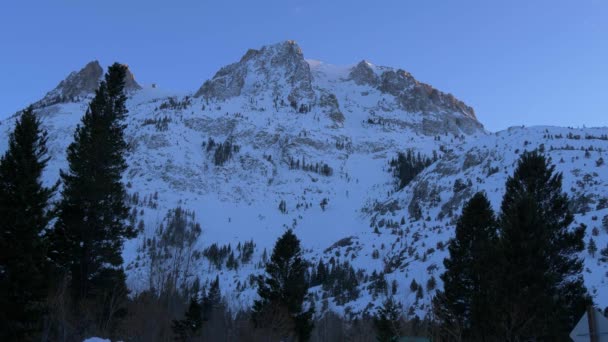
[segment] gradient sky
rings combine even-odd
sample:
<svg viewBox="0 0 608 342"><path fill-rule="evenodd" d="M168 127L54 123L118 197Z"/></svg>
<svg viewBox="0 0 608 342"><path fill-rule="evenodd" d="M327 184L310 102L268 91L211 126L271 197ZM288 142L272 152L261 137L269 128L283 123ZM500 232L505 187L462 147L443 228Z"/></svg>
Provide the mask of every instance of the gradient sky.
<svg viewBox="0 0 608 342"><path fill-rule="evenodd" d="M128 64L141 84L156 83L163 88L194 91L222 66L238 60L247 49L290 39L296 40L303 50L305 57L333 64L353 64L365 58L375 64L402 68L410 72L419 80L454 95L475 108L478 118L489 130L494 131L515 125L608 126L608 0L536 0L516 1L460 0L375 1L291 0L274 1L254 0L176 0L170 1L140 0L20 0L1 2L0 11L0 118L11 114L43 96L70 72L79 69L90 60L98 59L105 66L116 60Z"/></svg>

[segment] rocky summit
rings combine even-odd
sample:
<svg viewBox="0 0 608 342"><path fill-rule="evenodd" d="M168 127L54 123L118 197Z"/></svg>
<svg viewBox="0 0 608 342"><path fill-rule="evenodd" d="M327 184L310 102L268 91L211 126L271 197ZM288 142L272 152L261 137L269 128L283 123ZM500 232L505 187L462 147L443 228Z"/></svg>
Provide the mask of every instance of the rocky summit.
<svg viewBox="0 0 608 342"><path fill-rule="evenodd" d="M239 62L226 66L216 73L212 80L205 82L194 97L200 97L218 99L226 99L241 95L248 96L256 96L264 92L269 92L275 98L280 98L284 100L283 95L290 102L312 101L314 97L310 67L305 60L301 48L293 41L288 41L270 46L266 46L258 50L249 49Z"/></svg>
<svg viewBox="0 0 608 342"><path fill-rule="evenodd" d="M347 66L337 66L306 58L297 43L288 41L247 51L240 60L224 67L197 89L180 93L138 84L132 74L127 74L128 102L126 138L129 145L128 168L123 179L129 193L130 221L141 231L138 237L127 242L123 253L130 289L135 292L163 285L163 275L179 266L180 282L190 284L198 278L202 285L219 276L222 295L233 309L249 307L256 297L255 276L263 272L263 265L277 237L291 227L302 241L306 258L315 265L321 260L345 271L334 286L316 285L310 289L319 311L330 310L355 317L371 310L389 294L403 303L410 315L426 316L431 298L442 286L440 277L450 238L454 236L454 224L464 202L478 191L485 191L498 212L505 182L522 152L540 148L564 177L564 188L572 200L576 225L586 224L586 241L592 237L600 249L608 245L608 165L602 161L608 148L608 128L516 127L495 133L486 132L471 106L453 96L419 81L402 69L375 65L366 61ZM50 160L44 182L54 184L67 166L65 153L74 131L103 75L103 68L95 61L72 73L34 106L49 134ZM607 261L585 252L585 282L596 303L603 307L608 306ZM407 184L399 185L390 162L400 153L410 151L431 161ZM179 242L164 240L177 207L186 212L187 222L199 223L203 231ZM0 152L5 152L14 117L0 123ZM411 281L427 285L423 291L411 291Z"/></svg>
<svg viewBox="0 0 608 342"><path fill-rule="evenodd" d="M88 63L80 70L71 73L52 90L47 93L42 99L32 104L36 108L42 108L58 103L79 102L86 98L90 97L94 93L103 77L103 69L97 60ZM136 82L134 77L129 69L125 78L125 90L131 91L142 90L141 86Z"/></svg>

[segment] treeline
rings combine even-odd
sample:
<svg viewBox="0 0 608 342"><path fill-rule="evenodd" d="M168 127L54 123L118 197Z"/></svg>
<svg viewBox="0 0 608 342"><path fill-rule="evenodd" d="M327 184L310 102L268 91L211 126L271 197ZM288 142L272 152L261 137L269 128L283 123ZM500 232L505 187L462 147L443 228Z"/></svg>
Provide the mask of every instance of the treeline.
<svg viewBox="0 0 608 342"><path fill-rule="evenodd" d="M608 135L606 134L602 134L598 136L597 136L590 134L585 134L583 138L580 134L574 134L570 132L566 135L566 139L577 140L581 140L582 138L586 140L608 140ZM561 134L549 134L547 129L545 132L547 134L543 134L543 138L548 139L562 139L565 137Z"/></svg>
<svg viewBox="0 0 608 342"><path fill-rule="evenodd" d="M153 118L147 118L143 121L142 125L154 125L157 131L167 131L169 126L169 124L172 120L171 118L167 116L163 116L161 119L161 117L152 119Z"/></svg>
<svg viewBox="0 0 608 342"><path fill-rule="evenodd" d="M204 249L202 254L209 260L210 264L214 266L216 270L222 270L224 263L227 269L232 270L237 270L240 265L249 263L252 259L255 248L255 244L253 240L242 243L244 244L238 243L236 249L237 255L229 243L221 246L216 243L211 244L210 246Z"/></svg>
<svg viewBox="0 0 608 342"><path fill-rule="evenodd" d="M314 172L328 177L333 175L333 170L328 164L324 163L307 163L305 158L303 156L301 161L290 156L289 165L289 169L296 170L303 170L309 172Z"/></svg>
<svg viewBox="0 0 608 342"><path fill-rule="evenodd" d="M168 100L162 102L158 108L156 109L162 110L166 110L170 109L175 110L182 110L188 108L191 104L191 100L190 96L186 96L180 101L179 99L178 101L176 97L169 97Z"/></svg>
<svg viewBox="0 0 608 342"><path fill-rule="evenodd" d="M360 296L359 284L364 280L364 273L362 269L357 273L348 261L338 262L332 257L326 265L321 259L314 269L314 266L310 275L310 287L321 286L324 291L324 296L333 297L337 305L343 305L348 302L355 300Z"/></svg>
<svg viewBox="0 0 608 342"><path fill-rule="evenodd" d="M281 310L276 310L276 315L269 315L268 327L256 326L252 319L252 311L234 313L230 311L227 305L221 299L219 302L209 301L209 290L204 290L205 296L193 300L183 299L177 314L171 314L167 309L167 301L145 292L135 297L129 304L129 310L133 315L128 314L121 337L126 341L236 341L251 342L282 341L296 341L293 325L287 315L283 315ZM403 316L401 306L392 300L393 306L386 309L382 306L382 312L374 316L366 314L354 319L344 317L331 311L315 320L308 341L358 341L362 342L395 341L394 336L432 336L437 329L431 321L413 316L407 319Z"/></svg>
<svg viewBox="0 0 608 342"><path fill-rule="evenodd" d="M292 230L287 230L276 242L270 256L263 256L265 272L259 276L252 276L251 280L257 289L257 298L252 307L243 309L237 312L231 311L221 295L220 278L201 284L197 276L193 282L179 288L168 286L161 288L154 287L137 295L127 303L127 313L116 335L127 341L301 341L331 341L336 340L371 341L392 341L394 336L406 333L422 335L429 335L433 326L428 320L422 321L411 314L409 321L405 319L399 305L391 301L395 306L379 309L380 314L373 316L367 313L355 318L333 314L328 306L331 299L340 306L359 297L359 284L371 280L374 291L387 292L387 285L383 275L364 276L363 270L355 271L347 261L339 262L332 258L326 263L319 261L315 266L303 258L300 242ZM203 254L211 260L226 259L235 249L225 245L214 244L204 250ZM250 252L256 246L250 241L236 246L236 250L241 251L239 260L250 258ZM314 287L323 289L323 307L318 308L314 305L319 299ZM165 276L159 278L171 278L172 272L164 272ZM320 317L314 314L319 311L325 313ZM182 268L184 274L193 273Z"/></svg>

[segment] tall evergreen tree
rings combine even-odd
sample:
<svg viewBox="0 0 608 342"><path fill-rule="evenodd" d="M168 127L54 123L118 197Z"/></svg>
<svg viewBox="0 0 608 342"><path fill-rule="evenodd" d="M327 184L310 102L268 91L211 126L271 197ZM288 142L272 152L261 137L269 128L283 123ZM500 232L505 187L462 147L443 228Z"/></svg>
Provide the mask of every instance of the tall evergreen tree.
<svg viewBox="0 0 608 342"><path fill-rule="evenodd" d="M222 303L220 302L222 301L219 280L219 275L218 277L217 275L215 280L211 282L209 291L207 295L212 306L217 306Z"/></svg>
<svg viewBox="0 0 608 342"><path fill-rule="evenodd" d="M569 209L569 199L562 191L562 174L555 172L555 167L542 155L536 151L523 153L514 173L506 182L506 188L501 207L499 241L500 262L497 268L501 272L497 285L499 304L500 327L501 339L508 341L517 341L527 339L537 339L557 341L569 340L568 334L590 301L583 283L582 272L583 263L577 256L584 248L584 226L568 229L574 218Z"/></svg>
<svg viewBox="0 0 608 342"><path fill-rule="evenodd" d="M495 270L495 252L497 240L497 225L494 213L488 200L484 193L479 192L474 195L463 208L462 214L456 223L455 237L451 241L449 247L449 258L444 260L445 272L441 277L444 283L444 291L437 294L435 301L435 305L438 310L438 315L447 331L454 337L459 337L468 340L484 341L491 329L488 324L492 321L492 309L494 300L492 290L493 285L491 276Z"/></svg>
<svg viewBox="0 0 608 342"><path fill-rule="evenodd" d="M203 296L202 303L202 309L203 321L207 321L211 320L214 314L216 314L221 307L222 301L218 275L215 280L211 282L209 291Z"/></svg>
<svg viewBox="0 0 608 342"><path fill-rule="evenodd" d="M595 258L595 255L597 251L597 246L593 238L590 238L587 245L587 250L589 254L590 254L592 258Z"/></svg>
<svg viewBox="0 0 608 342"><path fill-rule="evenodd" d="M52 216L49 207L49 202L57 186L51 187L43 186L41 177L49 159L47 155L47 136L33 110L29 108L23 111L17 120L14 130L9 137L9 148L0 161L0 341L16 341L33 340L40 331L48 287L49 264L46 257L47 248L43 236Z"/></svg>
<svg viewBox="0 0 608 342"><path fill-rule="evenodd" d="M68 170L60 172L63 183L62 197L59 207L59 214L52 237L51 255L55 262L67 270L70 278L70 287L73 300L77 305L93 301L93 316L99 329L108 330L112 320L121 310L121 303L126 297L127 292L121 254L124 240L135 236L136 232L134 228L128 225L127 219L129 211L125 202L126 192L121 180L122 174L126 167L124 155L127 146L124 137L124 127L123 120L127 112L125 105L124 82L126 71L126 66L116 63L109 68L74 135L74 141L67 149Z"/></svg>
<svg viewBox="0 0 608 342"><path fill-rule="evenodd" d="M188 341L201 331L203 323L203 307L197 295L190 299L190 302L184 318L181 320L172 320L172 329L175 335L176 341Z"/></svg>
<svg viewBox="0 0 608 342"><path fill-rule="evenodd" d="M308 289L308 283L306 279L307 265L303 259L299 240L290 228L276 241L270 261L266 265L266 275L258 279L258 294L260 298L254 302L252 318L256 327L264 326L264 319L269 310L280 308L287 312L295 333L300 341L307 341L313 326L312 317L314 310L312 306L307 310L303 310L303 305Z"/></svg>
<svg viewBox="0 0 608 342"><path fill-rule="evenodd" d="M401 332L402 305L396 302L391 298L387 298L383 303L382 307L379 308L374 320L374 325L376 329L376 337L379 342L395 342L399 339Z"/></svg>

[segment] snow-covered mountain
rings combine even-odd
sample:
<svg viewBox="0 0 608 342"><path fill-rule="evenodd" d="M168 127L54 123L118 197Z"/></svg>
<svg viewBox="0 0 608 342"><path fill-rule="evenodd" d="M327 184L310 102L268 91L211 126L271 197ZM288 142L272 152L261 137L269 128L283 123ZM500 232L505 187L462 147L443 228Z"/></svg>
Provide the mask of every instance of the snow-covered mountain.
<svg viewBox="0 0 608 342"><path fill-rule="evenodd" d="M484 130L470 105L417 80L408 72L363 61L350 66L336 66L305 58L297 43L288 41L248 51L238 62L225 66L193 93L174 93L152 86L139 85L131 73L127 80L128 99L127 138L130 148L127 158L129 167L124 176L134 209L131 219L142 231L139 237L126 243L124 254L129 286L135 291L163 285L158 273L180 271L180 282L190 283L197 277L204 283L219 275L223 295L234 309L250 305L257 293L251 276L263 272L261 261L287 227L294 228L306 251L306 257L316 264L320 259L342 265L347 260L352 267L359 286L347 296L337 295L339 288L325 292L319 285L310 290L318 301L317 311L328 309L354 315L372 308L389 294L402 301L411 314L424 315L434 290L425 290L420 300L409 287L413 279L424 287L433 277L441 288L442 259L447 255L446 244L453 234L454 221L464 203L475 191L485 190L497 211L506 179L512 172L521 152L541 147L564 175L564 188L575 200L576 221L587 225L589 239L592 235L599 249L608 246L608 227L602 227L602 219L608 215L608 167L601 159L608 148L608 128L577 129L553 127L513 128L493 134ZM49 133L49 150L52 157L44 181L53 184L66 164L65 151L104 71L98 62L92 62L67 78L34 105ZM439 158L403 189L396 192L396 181L389 170L389 160L408 149ZM585 252L585 282L600 306L608 306L608 264ZM188 211L187 220L200 223L200 235L193 228L179 246L163 241L176 206ZM6 149L14 118L0 122L0 153ZM229 245L239 265L227 267L230 252L220 247Z"/></svg>

